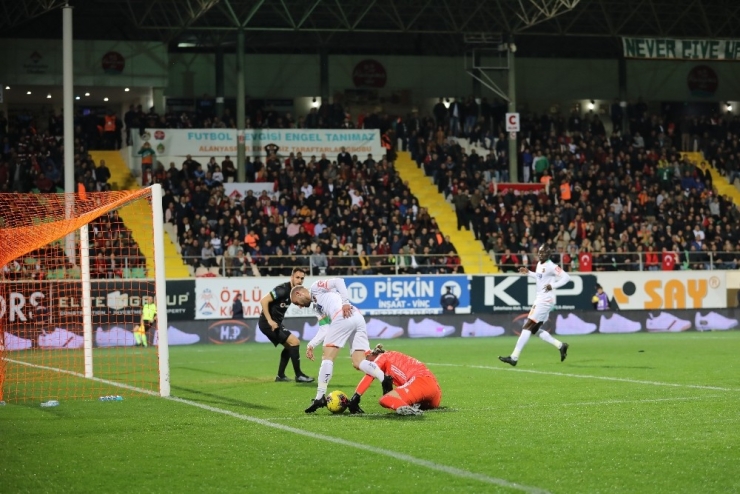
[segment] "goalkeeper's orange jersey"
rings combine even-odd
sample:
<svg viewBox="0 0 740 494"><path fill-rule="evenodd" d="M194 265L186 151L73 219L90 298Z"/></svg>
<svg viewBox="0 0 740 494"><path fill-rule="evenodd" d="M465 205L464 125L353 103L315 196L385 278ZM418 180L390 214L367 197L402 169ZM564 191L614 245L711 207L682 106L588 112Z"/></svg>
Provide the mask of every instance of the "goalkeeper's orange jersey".
<svg viewBox="0 0 740 494"><path fill-rule="evenodd" d="M392 375L395 386L401 386L407 383L411 378L424 376L434 377L434 374L428 369L424 363L414 358L399 352L394 351L390 351L381 354L374 361L377 366L387 375Z"/></svg>

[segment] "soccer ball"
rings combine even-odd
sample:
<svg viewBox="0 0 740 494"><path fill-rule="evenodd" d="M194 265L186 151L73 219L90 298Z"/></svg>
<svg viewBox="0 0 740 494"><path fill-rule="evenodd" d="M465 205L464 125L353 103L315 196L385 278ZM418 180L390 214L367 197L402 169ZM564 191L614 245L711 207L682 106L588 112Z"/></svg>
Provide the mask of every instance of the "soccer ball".
<svg viewBox="0 0 740 494"><path fill-rule="evenodd" d="M340 414L344 412L347 408L349 403L349 398L344 392L340 391L333 391L327 395L327 407L330 412L336 414Z"/></svg>

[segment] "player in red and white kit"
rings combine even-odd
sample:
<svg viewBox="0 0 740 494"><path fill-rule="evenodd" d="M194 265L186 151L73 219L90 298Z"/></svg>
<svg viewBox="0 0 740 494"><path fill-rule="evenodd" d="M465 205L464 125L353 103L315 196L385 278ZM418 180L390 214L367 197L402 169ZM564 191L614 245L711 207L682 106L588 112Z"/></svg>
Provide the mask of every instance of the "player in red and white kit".
<svg viewBox="0 0 740 494"><path fill-rule="evenodd" d="M386 376L383 382L383 395L379 401L381 406L394 410L400 415L420 415L425 410L439 408L442 396L441 389L433 373L428 369L426 365L417 359L397 351L386 352L383 348L382 344L378 344L373 351L368 354L366 359L375 363ZM368 374L359 383L353 396L350 400L349 407L351 413L363 413L359 405L362 394L368 389L374 378ZM397 386L394 391L393 385Z"/></svg>
<svg viewBox="0 0 740 494"><path fill-rule="evenodd" d="M547 245L542 245L538 252L538 262L535 272L530 271L525 267L520 267L519 272L535 279L537 288L535 303L531 308L513 352L510 356L499 356L500 361L516 366L521 352L532 334L537 335L544 341L554 346L559 350L561 362L566 359L569 345L552 337L548 331L540 329L544 322L548 320L549 314L555 307L555 297L552 291L565 285L570 281L570 276L550 260L551 252Z"/></svg>
<svg viewBox="0 0 740 494"><path fill-rule="evenodd" d="M311 413L326 405L326 392L333 373L334 361L339 351L349 341L353 367L382 381L385 377L376 364L365 359L365 355L370 352L369 342L364 318L358 309L352 306L349 302L346 285L342 277L314 282L308 290L302 286L296 286L291 290L290 299L293 304L302 307L312 306L321 318L329 318L331 322L325 325L321 325L317 334L307 345L306 354L310 360L314 361L314 347L323 343L322 359L319 373L316 397L304 412Z"/></svg>

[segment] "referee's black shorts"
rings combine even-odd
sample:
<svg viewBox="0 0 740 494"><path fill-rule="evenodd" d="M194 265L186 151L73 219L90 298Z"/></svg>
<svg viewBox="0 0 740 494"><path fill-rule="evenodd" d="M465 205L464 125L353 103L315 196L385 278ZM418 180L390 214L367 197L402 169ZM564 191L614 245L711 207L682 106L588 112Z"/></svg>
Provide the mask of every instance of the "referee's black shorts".
<svg viewBox="0 0 740 494"><path fill-rule="evenodd" d="M258 323L259 330L272 342L275 347L284 344L291 335L292 333L280 324L277 329L273 330L272 328L266 320L264 322L261 318Z"/></svg>

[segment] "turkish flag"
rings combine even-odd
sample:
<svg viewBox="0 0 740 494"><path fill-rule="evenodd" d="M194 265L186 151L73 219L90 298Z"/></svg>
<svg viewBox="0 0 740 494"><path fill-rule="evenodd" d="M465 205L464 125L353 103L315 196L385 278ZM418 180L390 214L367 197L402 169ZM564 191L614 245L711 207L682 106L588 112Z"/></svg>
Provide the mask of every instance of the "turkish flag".
<svg viewBox="0 0 740 494"><path fill-rule="evenodd" d="M592 253L588 252L583 252L579 254L579 272L591 272L593 269L593 262Z"/></svg>
<svg viewBox="0 0 740 494"><path fill-rule="evenodd" d="M674 270L675 265L676 261L675 253L671 252L666 252L662 254L662 270L666 271L670 271Z"/></svg>

